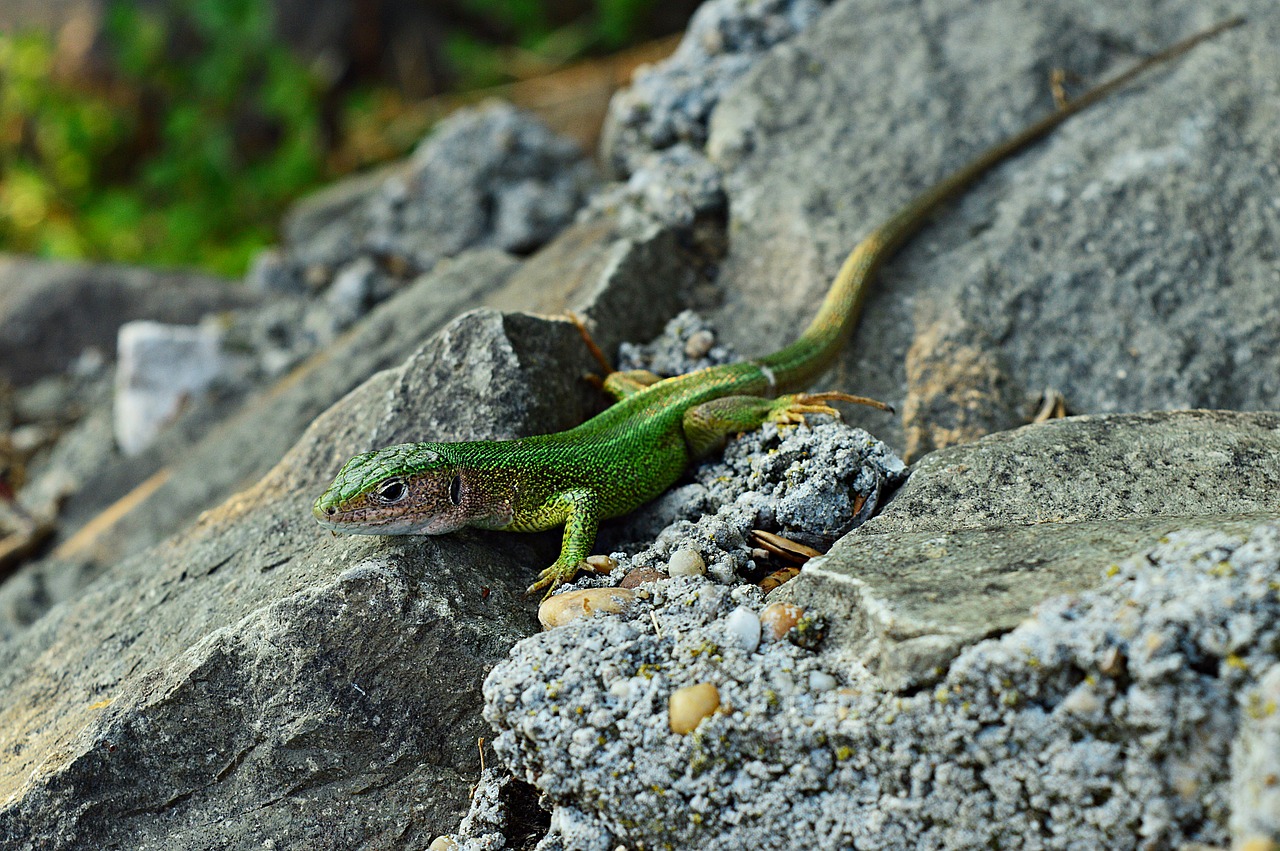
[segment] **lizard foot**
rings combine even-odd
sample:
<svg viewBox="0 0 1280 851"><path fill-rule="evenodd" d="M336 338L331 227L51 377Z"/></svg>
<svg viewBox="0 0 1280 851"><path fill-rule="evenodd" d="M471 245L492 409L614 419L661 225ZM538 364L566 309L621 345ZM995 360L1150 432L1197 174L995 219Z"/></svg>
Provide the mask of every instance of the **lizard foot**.
<svg viewBox="0 0 1280 851"><path fill-rule="evenodd" d="M842 401L865 405L892 413L894 409L889 405L866 397L856 396L836 391L817 393L798 393L779 397L770 413L769 420L779 424L803 424L807 414L821 414L839 418L841 413L827 403L831 401Z"/></svg>
<svg viewBox="0 0 1280 851"><path fill-rule="evenodd" d="M570 581L587 565L581 561L570 564L567 560L557 559L557 561L540 573L538 579L526 590L526 597L531 597L545 589L542 599L548 598L560 585Z"/></svg>

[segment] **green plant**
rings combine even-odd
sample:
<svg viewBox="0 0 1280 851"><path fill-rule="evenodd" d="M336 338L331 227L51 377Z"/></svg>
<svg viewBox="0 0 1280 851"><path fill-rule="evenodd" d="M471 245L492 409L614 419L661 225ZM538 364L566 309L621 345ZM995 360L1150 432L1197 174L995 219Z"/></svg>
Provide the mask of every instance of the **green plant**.
<svg viewBox="0 0 1280 851"><path fill-rule="evenodd" d="M237 276L259 248L273 240L274 225L288 202L323 178L324 149L320 135L320 89L307 70L274 38L267 0L182 0L163 16L119 2L109 10L106 24L108 72L104 83L58 75L49 41L36 35L0 36L0 243L4 248L49 256L86 257L167 265L195 265Z"/></svg>
<svg viewBox="0 0 1280 851"><path fill-rule="evenodd" d="M582 0L576 3L561 4L573 18L558 24L550 17L546 0L456 0L466 12L490 25L486 28L454 28L446 40L446 53L462 88L477 88L501 83L522 75L522 67L535 72L559 65L593 51L617 49L636 39L643 18L656 6L654 0ZM503 34L500 41L478 35L480 29L495 30Z"/></svg>

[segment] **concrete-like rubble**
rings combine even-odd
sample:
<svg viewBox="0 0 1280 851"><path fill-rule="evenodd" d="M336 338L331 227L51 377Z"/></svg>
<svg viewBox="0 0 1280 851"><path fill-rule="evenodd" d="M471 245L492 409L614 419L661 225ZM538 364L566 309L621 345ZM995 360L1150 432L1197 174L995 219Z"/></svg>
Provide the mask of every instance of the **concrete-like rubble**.
<svg viewBox="0 0 1280 851"><path fill-rule="evenodd" d="M1277 711L1263 695L1280 662L1280 525L1271 523L1242 538L1211 532L1182 532L1116 565L1100 565L1096 590L1048 600L1015 631L964 651L937 686L904 697L884 692L863 669L826 669L820 656L784 640L744 648L729 624L736 610L760 611L763 596L754 586L726 587L695 577L649 584L626 614L583 619L522 641L485 681L486 717L500 732L494 746L509 764L558 807L555 824L572 825L552 847L813 848L1171 848L1195 841L1219 847L1228 843L1228 815L1260 836L1277 828L1275 813L1256 809L1257 791L1280 770L1280 752L1250 749L1244 776L1231 781L1232 751ZM667 704L673 690L708 681L720 690L720 708L687 737L668 729Z"/></svg>

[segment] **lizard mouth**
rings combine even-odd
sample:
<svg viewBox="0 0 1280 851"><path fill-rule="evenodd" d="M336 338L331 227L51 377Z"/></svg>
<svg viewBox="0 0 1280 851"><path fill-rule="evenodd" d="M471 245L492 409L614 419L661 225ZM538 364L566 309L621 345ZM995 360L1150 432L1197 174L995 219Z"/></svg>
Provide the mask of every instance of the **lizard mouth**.
<svg viewBox="0 0 1280 851"><path fill-rule="evenodd" d="M366 507L343 510L335 506L323 506L316 504L311 512L320 526L333 531L350 534L375 534L379 535L412 534L432 535L455 530L457 526L452 524L445 528L436 528L440 524L433 522L432 518L406 517L404 511L382 507Z"/></svg>

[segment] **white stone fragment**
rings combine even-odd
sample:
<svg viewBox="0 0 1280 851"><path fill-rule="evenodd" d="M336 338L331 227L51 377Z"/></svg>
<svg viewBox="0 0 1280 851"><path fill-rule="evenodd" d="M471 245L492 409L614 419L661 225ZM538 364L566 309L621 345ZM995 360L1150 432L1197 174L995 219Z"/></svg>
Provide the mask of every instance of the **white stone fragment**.
<svg viewBox="0 0 1280 851"><path fill-rule="evenodd" d="M739 606L728 615L725 621L725 628L731 640L749 653L754 652L760 643L761 635L761 626L759 617L751 610L745 607Z"/></svg>
<svg viewBox="0 0 1280 851"><path fill-rule="evenodd" d="M130 456L139 454L152 444L164 427L174 420L191 398L205 391L222 372L224 360L222 356L219 331L212 325L180 326L148 321L134 321L121 326L118 336L118 363L115 386L114 413L114 428L116 440L122 452Z"/></svg>
<svg viewBox="0 0 1280 851"><path fill-rule="evenodd" d="M836 678L830 674L822 671L810 671L808 678L808 684L810 692L819 693L830 691L836 687L837 683Z"/></svg>
<svg viewBox="0 0 1280 851"><path fill-rule="evenodd" d="M695 550L688 548L683 548L673 552L669 560L668 569L668 575L673 577L678 576L701 576L706 574L706 565L701 555Z"/></svg>

